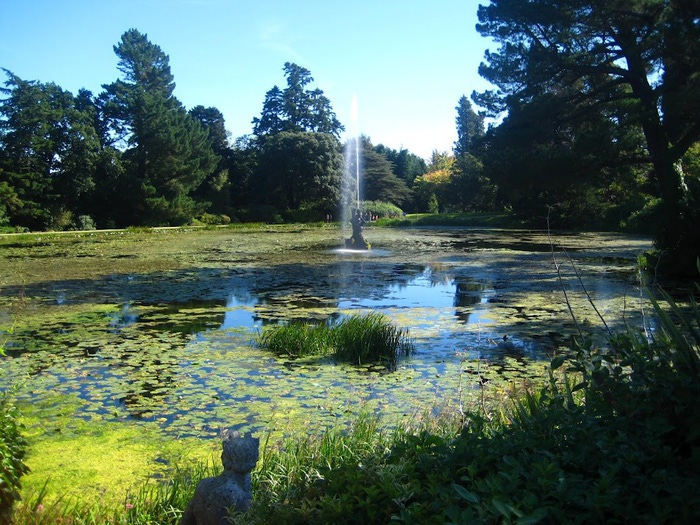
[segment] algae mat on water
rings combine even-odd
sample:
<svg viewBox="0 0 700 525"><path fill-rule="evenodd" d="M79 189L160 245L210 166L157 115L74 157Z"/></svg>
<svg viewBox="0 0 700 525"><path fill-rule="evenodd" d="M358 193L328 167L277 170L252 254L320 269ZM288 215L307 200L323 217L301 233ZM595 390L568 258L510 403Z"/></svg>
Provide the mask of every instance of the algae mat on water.
<svg viewBox="0 0 700 525"><path fill-rule="evenodd" d="M31 445L29 487L39 485L53 466L49 451L66 450L60 474L81 478L81 466L100 464L86 457L129 450L125 457L139 457L156 472L167 461L154 452L170 440L198 439L206 453L222 427L277 436L300 431L319 432L330 425L345 424L363 410L381 414L389 426L437 407L455 408L502 396L509 384L540 375L553 352L565 351L576 331L561 290L564 285L581 324L592 334L600 334L603 326L587 300L591 296L611 327L643 322L634 306L641 300L635 274L635 256L651 246L648 240L617 235L557 234L553 236L555 255L576 268L558 276L545 232L480 229L367 229L373 251L350 254L337 249L346 234L334 228L274 227L259 229L160 230L0 236L0 327L9 357L2 362L1 382L22 384L17 398L26 414ZM295 360L273 357L252 343L262 325L296 320L331 324L346 315L378 310L411 335L417 350L392 372L373 367L340 365L327 358ZM169 465L186 458L185 446L166 454ZM104 461L106 483L114 483L114 466Z"/></svg>

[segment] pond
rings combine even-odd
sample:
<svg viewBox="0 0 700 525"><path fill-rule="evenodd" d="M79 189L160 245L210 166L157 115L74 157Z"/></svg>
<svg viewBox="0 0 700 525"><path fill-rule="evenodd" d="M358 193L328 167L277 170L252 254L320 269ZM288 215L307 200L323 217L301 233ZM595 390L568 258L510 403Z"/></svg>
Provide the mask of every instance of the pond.
<svg viewBox="0 0 700 525"><path fill-rule="evenodd" d="M636 270L636 256L652 247L649 239L612 234L570 233L469 228L401 229L369 228L365 233L374 249L356 253L339 250L344 234L335 228L272 227L264 229L160 230L9 236L0 237L0 330L8 355L0 371L2 385L20 381L19 401L42 409L42 424L50 427L64 406L72 406L76 418L92 421L125 421L155 424L172 436L215 437L223 427L253 433L324 428L365 410L382 415L389 423L416 416L417 411L461 406L488 391L491 396L501 395L509 383L541 374L553 354L568 350L580 331L603 345L606 325L613 331L647 322ZM331 358L296 360L276 358L254 344L255 335L267 325L295 320L330 324L348 315L370 311L381 312L412 337L416 353L400 360L397 370L335 363Z"/></svg>

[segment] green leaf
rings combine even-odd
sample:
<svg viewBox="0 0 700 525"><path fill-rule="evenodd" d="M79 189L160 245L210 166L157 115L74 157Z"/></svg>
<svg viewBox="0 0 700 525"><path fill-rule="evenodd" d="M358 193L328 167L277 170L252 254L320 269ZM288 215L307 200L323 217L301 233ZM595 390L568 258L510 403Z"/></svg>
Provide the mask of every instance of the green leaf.
<svg viewBox="0 0 700 525"><path fill-rule="evenodd" d="M506 518L510 518L511 514L511 510L509 505L495 498L491 501L496 510Z"/></svg>
<svg viewBox="0 0 700 525"><path fill-rule="evenodd" d="M566 357L562 355L553 358L551 362L551 366L552 370L556 370L562 366L566 359Z"/></svg>
<svg viewBox="0 0 700 525"><path fill-rule="evenodd" d="M459 496L461 498L469 502L470 503L477 504L479 501L478 495L468 490L460 485L452 483L452 486Z"/></svg>
<svg viewBox="0 0 700 525"><path fill-rule="evenodd" d="M539 508L533 512L530 516L521 517L515 522L519 525L532 525L538 523L544 519L547 515L547 509L543 508Z"/></svg>

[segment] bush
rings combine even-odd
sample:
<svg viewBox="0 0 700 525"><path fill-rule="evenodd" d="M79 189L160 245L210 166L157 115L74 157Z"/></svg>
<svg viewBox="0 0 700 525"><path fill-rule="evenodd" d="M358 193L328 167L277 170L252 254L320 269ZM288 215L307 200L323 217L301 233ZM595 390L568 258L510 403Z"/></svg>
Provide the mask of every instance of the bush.
<svg viewBox="0 0 700 525"><path fill-rule="evenodd" d="M95 230L96 226L94 221L90 215L80 215L77 219L75 224L76 229L85 231L90 230Z"/></svg>
<svg viewBox="0 0 700 525"><path fill-rule="evenodd" d="M363 212L371 214L373 217L376 216L380 218L398 218L403 216L403 210L390 203L378 201L363 201L361 205Z"/></svg>
<svg viewBox="0 0 700 525"><path fill-rule="evenodd" d="M242 222L257 222L271 224L280 224L284 223L284 219L276 207L269 205L261 205L259 206L255 206L245 209L236 210L236 214Z"/></svg>
<svg viewBox="0 0 700 525"><path fill-rule="evenodd" d="M309 223L324 221L325 214L323 211L317 208L302 208L302 209L286 211L283 215L284 221L288 223Z"/></svg>
<svg viewBox="0 0 700 525"><path fill-rule="evenodd" d="M222 214L216 214L204 213L195 220L205 225L227 225L231 223L231 219L228 215Z"/></svg>

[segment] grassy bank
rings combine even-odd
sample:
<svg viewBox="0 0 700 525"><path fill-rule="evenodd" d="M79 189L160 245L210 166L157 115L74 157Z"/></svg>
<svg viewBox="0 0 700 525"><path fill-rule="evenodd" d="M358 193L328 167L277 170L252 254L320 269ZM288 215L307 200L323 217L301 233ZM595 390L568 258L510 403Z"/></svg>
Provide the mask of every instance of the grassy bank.
<svg viewBox="0 0 700 525"><path fill-rule="evenodd" d="M491 227L514 228L523 227L522 223L510 213L506 212L496 213L482 213L452 213L430 214L410 214L398 219L379 219L375 225L390 227L412 227L427 226L434 227L438 226L449 227Z"/></svg>

